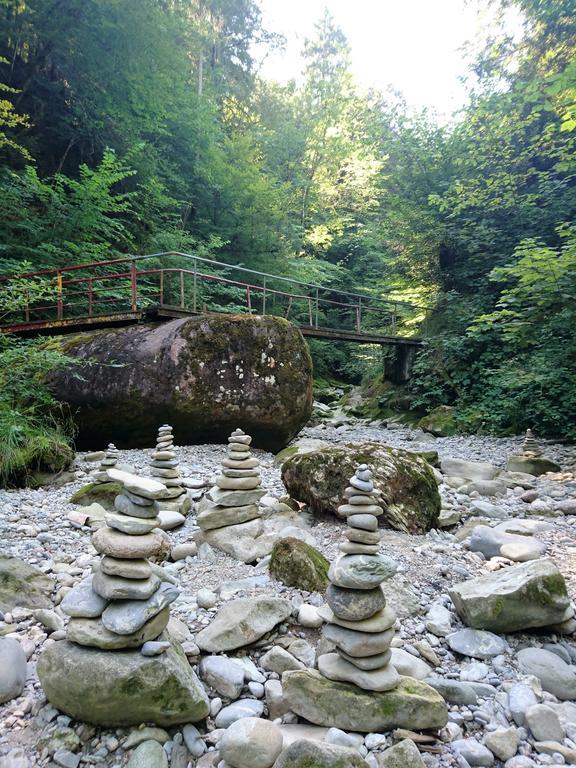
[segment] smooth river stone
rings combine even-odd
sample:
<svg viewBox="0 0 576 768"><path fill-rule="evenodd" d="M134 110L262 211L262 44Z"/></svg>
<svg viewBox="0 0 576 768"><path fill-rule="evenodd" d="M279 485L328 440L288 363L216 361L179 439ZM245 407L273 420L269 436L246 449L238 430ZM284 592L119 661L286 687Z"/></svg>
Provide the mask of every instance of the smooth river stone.
<svg viewBox="0 0 576 768"><path fill-rule="evenodd" d="M380 550L380 544L376 545L367 545L355 542L344 542L339 545L339 549L343 554L366 555L372 555L377 554Z"/></svg>
<svg viewBox="0 0 576 768"><path fill-rule="evenodd" d="M228 446L228 451L234 451L240 453L244 453L249 452L246 444L235 441L229 441Z"/></svg>
<svg viewBox="0 0 576 768"><path fill-rule="evenodd" d="M363 481L355 476L349 479L350 486L366 493L372 493L374 489L373 483L370 481Z"/></svg>
<svg viewBox="0 0 576 768"><path fill-rule="evenodd" d="M177 469L165 469L154 467L150 467L150 473L152 476L159 477L165 479L174 479L179 477L179 473Z"/></svg>
<svg viewBox="0 0 576 768"><path fill-rule="evenodd" d="M100 619L88 619L74 618L69 621L66 630L66 639L83 646L95 647L108 650L139 647L145 642L158 638L166 627L170 617L170 609L166 607L143 626L133 633L121 635L110 631L105 627Z"/></svg>
<svg viewBox="0 0 576 768"><path fill-rule="evenodd" d="M162 551L164 543L163 533L156 530L151 533L138 536L130 536L107 527L102 527L95 532L92 537L92 544L99 553L122 559L139 559L151 557Z"/></svg>
<svg viewBox="0 0 576 768"><path fill-rule="evenodd" d="M163 460L155 459L150 462L150 467L160 468L164 469L168 469L173 468L178 466L178 461L175 459L169 459Z"/></svg>
<svg viewBox="0 0 576 768"><path fill-rule="evenodd" d="M215 505L204 498L200 503L198 510L197 523L202 530L211 530L237 524L244 523L259 517L259 511L257 505L253 504L239 507L226 507Z"/></svg>
<svg viewBox="0 0 576 768"><path fill-rule="evenodd" d="M179 594L179 589L174 585L167 583L162 583L155 593L147 600L129 600L117 601L108 606L102 614L102 622L107 629L121 635L127 635L137 632L145 623L175 600Z"/></svg>
<svg viewBox="0 0 576 768"><path fill-rule="evenodd" d="M176 455L174 451L164 450L157 450L152 454L151 458L155 461L161 461L172 460L176 458Z"/></svg>
<svg viewBox="0 0 576 768"><path fill-rule="evenodd" d="M322 632L323 636L329 641L333 643L351 657L365 657L383 653L388 650L396 632L391 628L383 632L377 633L368 633L351 630L332 624L328 624L323 627Z"/></svg>
<svg viewBox="0 0 576 768"><path fill-rule="evenodd" d="M258 469L232 469L224 468L221 470L224 477L234 478L249 477L259 477L260 473Z"/></svg>
<svg viewBox="0 0 576 768"><path fill-rule="evenodd" d="M331 564L328 574L329 581L337 586L350 589L358 589L362 590L373 589L381 583L394 575L398 568L398 563L391 558L381 554L373 555L343 555Z"/></svg>
<svg viewBox="0 0 576 768"><path fill-rule="evenodd" d="M120 513L132 517L136 517L140 519L153 519L156 515L156 511L154 505L144 506L133 503L126 495L122 494L115 497L114 504L115 510Z"/></svg>
<svg viewBox="0 0 576 768"><path fill-rule="evenodd" d="M108 600L146 600L151 597L160 585L160 580L157 575L152 575L146 579L128 579L117 576L110 576L99 571L94 574L93 581L93 589L102 597Z"/></svg>
<svg viewBox="0 0 576 768"><path fill-rule="evenodd" d="M336 650L342 658L348 662L363 670L370 670L379 669L390 663L392 656L391 650L371 656L359 658L350 656L339 648Z"/></svg>
<svg viewBox="0 0 576 768"><path fill-rule="evenodd" d="M207 499L218 505L229 507L233 507L244 506L252 504L257 504L261 498L265 495L266 491L261 488L250 490L227 490L214 487L206 494Z"/></svg>
<svg viewBox="0 0 576 768"><path fill-rule="evenodd" d="M369 504L378 503L382 493L379 489L374 488L372 492L365 492L361 491L349 485L345 490L343 496L348 499L351 504L351 498L355 498L354 504Z"/></svg>
<svg viewBox="0 0 576 768"><path fill-rule="evenodd" d="M363 690L379 691L379 692L391 690L398 685L400 678L395 668L389 665L380 669L368 671L361 670L335 653L329 653L319 657L317 662L319 671L324 677L336 681L353 683Z"/></svg>
<svg viewBox="0 0 576 768"><path fill-rule="evenodd" d="M105 574L112 576L117 576L129 579L146 579L151 575L152 571L150 563L144 559L121 559L108 556L103 556L100 562L100 570Z"/></svg>
<svg viewBox="0 0 576 768"><path fill-rule="evenodd" d="M157 517L153 518L141 518L120 514L107 513L105 516L105 521L108 526L114 529L130 535L139 536L149 533L160 525Z"/></svg>
<svg viewBox="0 0 576 768"><path fill-rule="evenodd" d="M109 478L114 481L122 483L125 489L132 493L142 497L154 500L164 498L166 490L164 485L150 478L146 478L112 468L108 472Z"/></svg>
<svg viewBox="0 0 576 768"><path fill-rule="evenodd" d="M232 433L228 439L228 443L237 443L241 444L245 446L252 444L252 437L246 434L240 430L236 432L236 431Z"/></svg>
<svg viewBox="0 0 576 768"><path fill-rule="evenodd" d="M347 517L347 522L349 526L359 529L373 532L378 530L378 521L375 516L368 514L354 514Z"/></svg>
<svg viewBox="0 0 576 768"><path fill-rule="evenodd" d="M344 504L338 507L338 514L342 516L357 515L360 511L363 513L372 515L376 517L383 515L383 510L381 506L373 504L361 506L361 505Z"/></svg>
<svg viewBox="0 0 576 768"><path fill-rule="evenodd" d="M372 590L364 590L360 591L340 588L329 583L326 593L326 599L335 616L347 621L358 621L369 618L386 606L386 598L380 586Z"/></svg>
<svg viewBox="0 0 576 768"><path fill-rule="evenodd" d="M123 493L132 503L138 506L147 507L153 506L154 500L142 497L137 494L131 492L124 487Z"/></svg>
<svg viewBox="0 0 576 768"><path fill-rule="evenodd" d="M348 629L366 633L381 632L393 627L396 620L396 613L390 606L386 606L368 618L356 621L349 621L338 617L334 613L327 605L318 608L318 614L329 623L333 623Z"/></svg>
<svg viewBox="0 0 576 768"><path fill-rule="evenodd" d="M219 476L216 481L218 488L225 490L255 490L260 484L260 477L230 478L223 476Z"/></svg>
<svg viewBox="0 0 576 768"><path fill-rule="evenodd" d="M96 618L101 615L108 603L108 601L95 592L92 584L94 576L90 575L82 581L66 594L61 603L61 607L64 613L71 617L84 618Z"/></svg>
<svg viewBox="0 0 576 768"><path fill-rule="evenodd" d="M227 468L236 469L246 469L255 468L259 466L259 461L254 458L250 458L240 461L234 460L227 458L222 461L222 466Z"/></svg>
<svg viewBox="0 0 576 768"><path fill-rule="evenodd" d="M371 532L353 528L345 528L344 533L347 539L354 542L372 545L380 545L380 534L377 532Z"/></svg>

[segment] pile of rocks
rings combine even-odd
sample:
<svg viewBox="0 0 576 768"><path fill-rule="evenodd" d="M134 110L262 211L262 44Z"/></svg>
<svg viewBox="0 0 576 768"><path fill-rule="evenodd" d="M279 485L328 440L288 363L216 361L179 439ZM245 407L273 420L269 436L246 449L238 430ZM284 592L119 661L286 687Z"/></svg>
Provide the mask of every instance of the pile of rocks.
<svg viewBox="0 0 576 768"><path fill-rule="evenodd" d="M323 638L337 649L335 653L323 653L317 658L318 671L309 669L284 672L282 679L285 701L293 712L315 724L359 731L378 731L394 727L421 729L442 727L447 722L447 708L441 696L424 682L399 675L392 663L391 643L394 638L396 615L388 605L381 585L397 571L397 562L379 552L378 517L384 513L379 501L380 493L373 487L372 474L367 465L360 465L345 491L347 503L338 507L338 513L347 518L346 541L340 545L341 555L331 566L328 573L330 583L326 595L328 606L318 609L318 614L328 622L322 629Z"/></svg>
<svg viewBox="0 0 576 768"><path fill-rule="evenodd" d="M111 469L111 479L124 484L124 493L117 497L116 511L105 515L106 526L97 530L92 537L92 545L102 557L90 576L69 592L62 601L61 610L70 617L66 630L66 640L51 645L39 660L38 673L48 699L52 704L78 719L105 724L123 724L150 721L182 722L172 710L177 700L188 702L185 719L207 709L202 705L205 695L197 679L193 677L183 654L166 635L159 640L169 621L170 605L179 595L179 588L166 579L163 570L148 559L165 556L170 549L165 535L159 528L154 503L163 498L168 490L162 483ZM174 678L175 698L171 703L146 695L146 685L152 685L155 673L157 680ZM95 702L96 693L107 687L105 704ZM166 654L166 661L154 661L160 654ZM140 649L135 653L126 655L126 649ZM124 680L125 674L131 679L131 685ZM152 682L139 684L139 678Z"/></svg>
<svg viewBox="0 0 576 768"><path fill-rule="evenodd" d="M508 471L521 472L537 476L550 472L556 472L561 470L560 465L542 455L542 451L531 429L527 429L523 442L521 454L516 454L509 457L507 464Z"/></svg>
<svg viewBox="0 0 576 768"><path fill-rule="evenodd" d="M330 582L326 595L329 607L318 611L328 622L323 631L324 637L336 646L336 653L328 653L318 657L318 669L327 679L354 683L364 690L386 691L398 686L399 676L391 663L390 645L394 636L395 613L387 604L380 584L398 570L395 561L379 553L380 537L378 530L378 517L384 513L378 501L380 494L373 486L371 470L365 465L360 465L345 492L348 503L339 507L338 514L346 517L349 526L345 531L346 541L338 546L343 555L331 566L328 575Z"/></svg>
<svg viewBox="0 0 576 768"><path fill-rule="evenodd" d="M179 463L174 450L173 429L170 425L165 424L159 427L156 446L150 465L150 474L170 489L169 497L162 501L161 509L187 514L191 508L191 501L187 490L183 485L181 476L178 467Z"/></svg>
<svg viewBox="0 0 576 768"><path fill-rule="evenodd" d="M248 539L253 540L260 535L263 529L258 503L266 491L262 489L258 460L251 455L250 446L252 438L240 429L236 429L228 439L227 458L223 461L221 473L216 480L215 486L211 488L198 505L198 513L197 522L207 541L212 545L240 559L246 559L238 554L238 541Z"/></svg>
<svg viewBox="0 0 576 768"><path fill-rule="evenodd" d="M109 482L108 471L109 470L117 465L119 457L119 451L113 443L109 443L104 457L101 461L99 467L91 474L92 482L105 483Z"/></svg>

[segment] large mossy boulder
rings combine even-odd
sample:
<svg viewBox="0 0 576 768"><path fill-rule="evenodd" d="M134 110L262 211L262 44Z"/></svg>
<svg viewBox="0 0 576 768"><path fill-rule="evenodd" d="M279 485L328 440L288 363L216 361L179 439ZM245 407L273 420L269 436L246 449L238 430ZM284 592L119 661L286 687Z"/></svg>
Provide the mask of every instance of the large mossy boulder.
<svg viewBox="0 0 576 768"><path fill-rule="evenodd" d="M468 627L499 633L512 632L561 624L572 616L572 611L564 578L551 559L542 558L474 578L454 585L449 593L458 614Z"/></svg>
<svg viewBox="0 0 576 768"><path fill-rule="evenodd" d="M382 491L383 514L379 519L381 524L409 533L423 533L436 526L441 504L437 484L431 466L419 455L377 443L348 443L340 447L332 447L293 456L282 465L282 479L291 497L308 504L315 512L337 514L338 507L345 503L344 491L359 464L367 464L373 472L374 485Z"/></svg>
<svg viewBox="0 0 576 768"><path fill-rule="evenodd" d="M274 578L287 586L293 586L311 592L324 592L328 584L328 571L330 563L319 551L312 546L296 538L289 537L280 540L275 544L272 550L269 566L270 573Z"/></svg>
<svg viewBox="0 0 576 768"><path fill-rule="evenodd" d="M425 431L430 433L438 437L444 437L453 435L458 431L453 408L449 406L439 406L418 421L418 426Z"/></svg>
<svg viewBox="0 0 576 768"><path fill-rule="evenodd" d="M53 606L50 597L54 583L50 577L19 558L7 556L0 556L0 611L7 612L16 607L35 608L49 608Z"/></svg>
<svg viewBox="0 0 576 768"><path fill-rule="evenodd" d="M121 447L141 447L153 444L158 424L167 422L175 424L175 434L179 443L222 442L234 428L240 427L252 435L256 446L274 450L282 449L309 419L312 406L312 364L307 345L298 329L285 320L275 317L214 315L175 320L162 324L149 324L101 330L64 338L57 344L70 355L92 363L84 376L79 378L77 369L58 371L52 379L52 387L57 397L74 408L79 429L78 446L84 448L107 444L111 438Z"/></svg>
<svg viewBox="0 0 576 768"><path fill-rule="evenodd" d="M151 657L143 656L139 650L127 650L111 651L85 647L66 641L59 641L54 643L41 654L37 667L38 675L46 696L51 704L75 719L98 725L116 727L152 723L163 726L200 721L207 716L209 709L207 694L189 664L180 646L175 643L162 655Z"/></svg>

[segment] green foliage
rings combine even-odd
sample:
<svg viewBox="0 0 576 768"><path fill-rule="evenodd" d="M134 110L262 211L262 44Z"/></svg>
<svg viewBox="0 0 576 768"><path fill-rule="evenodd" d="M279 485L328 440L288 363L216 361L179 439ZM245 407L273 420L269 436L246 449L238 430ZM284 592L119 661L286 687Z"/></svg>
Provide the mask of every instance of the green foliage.
<svg viewBox="0 0 576 768"><path fill-rule="evenodd" d="M52 396L47 384L47 376L56 369L77 362L57 351L46 347L39 340L25 341L0 335L0 445L0 487L22 482L37 470L56 472L66 467L74 456L71 447L74 428L71 416L67 409Z"/></svg>

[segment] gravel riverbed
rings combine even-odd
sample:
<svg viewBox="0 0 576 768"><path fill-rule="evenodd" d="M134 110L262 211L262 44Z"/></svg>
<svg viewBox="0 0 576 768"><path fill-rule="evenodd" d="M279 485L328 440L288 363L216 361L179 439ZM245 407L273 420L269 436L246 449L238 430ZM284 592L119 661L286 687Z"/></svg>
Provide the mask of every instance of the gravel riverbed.
<svg viewBox="0 0 576 768"><path fill-rule="evenodd" d="M520 679L516 655L521 647L549 644L560 646L570 663L576 665L576 651L572 639L546 632L507 634L508 652L483 661L460 656L426 627L425 616L433 602L452 608L447 592L453 583L506 566L504 562L486 559L463 545L470 528L470 506L478 494L467 496L443 483L440 488L444 509L462 513L463 525L417 537L384 529L381 548L400 562L400 571L386 591L401 620L398 643L416 658L422 658L421 643L427 644L437 656L441 674L449 679L481 681L497 687L497 695L476 705L450 705L451 735L480 742L482 734L510 724L506 690ZM63 635L63 630L46 627L25 609L15 609L12 614L0 615L0 635L14 636L21 642L28 658L28 678L23 695L0 706L0 767L5 768L57 765L73 768L89 763L118 768L126 763L130 753L122 746L133 729L104 729L74 722L47 704L35 673L36 660L45 647ZM0 491L0 554L20 558L54 578L55 616L62 618L58 605L64 591L89 573L95 556L89 528L73 526L67 514L79 508L69 502L71 495L88 481L88 473L97 466L78 453L74 481L60 487ZM186 642L193 644L195 634L212 620L219 605L235 597L274 593L290 599L296 611L303 602L321 605L322 597L287 587L269 578L265 561L255 567L240 563L217 551L163 565L177 580L183 592L172 607L172 615L181 620ZM550 524L537 535L566 579L571 599L576 595L576 516L556 512L559 501L576 500L576 447L545 442L545 455L562 466L563 472L535 479L531 501L526 501L526 488L512 488L504 498L490 499L510 517L530 518ZM388 428L349 419L342 424L323 423L305 428L298 437L323 440L335 445L367 439L411 451L437 450L441 457L487 462L503 469L509 455L519 452L522 439L461 436L435 439L409 427ZM533 765L576 763L576 723L565 727L561 752L539 752L526 728L518 727L519 749L507 768L529 768ZM225 445L178 446L181 476L210 485L225 455ZM329 559L335 558L344 525L334 518L314 518L304 509L302 513L319 550ZM423 757L429 765L489 765L459 751L449 733ZM256 449L255 454L261 463L262 483L270 496L279 498L286 494L273 455ZM120 450L120 461L132 465L138 473L145 474L151 450ZM193 512L183 526L168 533L173 544L189 542L196 528ZM280 629L307 639L313 646L318 642L318 631L304 628L293 622ZM218 595L215 607L199 609L195 593L204 587ZM177 737L182 728L167 729L167 755ZM453 629L463 627L453 612ZM195 766L195 758L189 755L189 764ZM551 694L540 694L545 703Z"/></svg>

